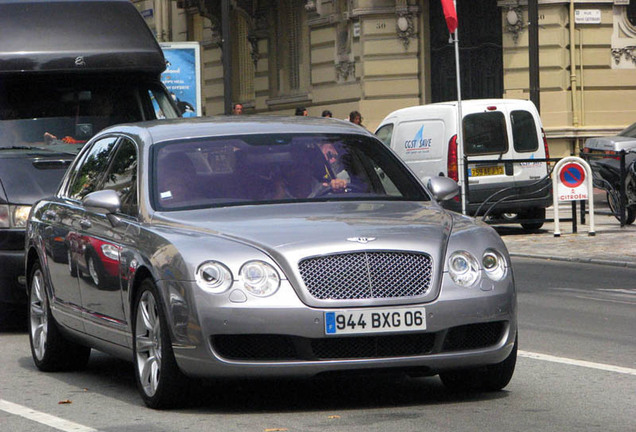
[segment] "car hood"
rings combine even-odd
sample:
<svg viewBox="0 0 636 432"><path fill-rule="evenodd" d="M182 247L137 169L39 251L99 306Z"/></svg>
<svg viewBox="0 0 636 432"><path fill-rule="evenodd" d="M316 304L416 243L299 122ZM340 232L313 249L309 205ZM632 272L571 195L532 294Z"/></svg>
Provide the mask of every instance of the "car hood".
<svg viewBox="0 0 636 432"><path fill-rule="evenodd" d="M42 198L52 196L55 192L72 159L72 156L64 155L50 157L26 156L20 156L4 157L0 158L0 183L6 196L1 197L11 204L30 205Z"/></svg>
<svg viewBox="0 0 636 432"><path fill-rule="evenodd" d="M614 151L627 150L631 150L636 149L636 139L631 137L617 136L612 136L608 137L600 137L587 139L584 147L597 150L609 150Z"/></svg>
<svg viewBox="0 0 636 432"><path fill-rule="evenodd" d="M326 202L320 203L307 203L230 207L201 211L175 212L158 215L160 219L178 229L193 230L238 241L260 249L278 261L284 256L287 260L339 252L363 250L402 250L423 251L431 255L436 262L441 262L452 227L452 218L448 212L431 203L397 202Z"/></svg>

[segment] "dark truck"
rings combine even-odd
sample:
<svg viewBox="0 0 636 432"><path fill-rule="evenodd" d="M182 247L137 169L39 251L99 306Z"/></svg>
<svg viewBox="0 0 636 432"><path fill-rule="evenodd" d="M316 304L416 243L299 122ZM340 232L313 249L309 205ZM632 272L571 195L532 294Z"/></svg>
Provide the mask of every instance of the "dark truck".
<svg viewBox="0 0 636 432"><path fill-rule="evenodd" d="M169 93L160 81L160 75L166 65L162 51L140 14L129 0L78 0L16 1L0 0L0 131L0 324L12 306L26 303L24 284L24 248L25 224L31 205L39 199L53 194L67 168L85 142L104 127L118 123L178 117L178 111ZM68 260L52 247L46 259ZM56 242L65 242L64 238L56 238Z"/></svg>

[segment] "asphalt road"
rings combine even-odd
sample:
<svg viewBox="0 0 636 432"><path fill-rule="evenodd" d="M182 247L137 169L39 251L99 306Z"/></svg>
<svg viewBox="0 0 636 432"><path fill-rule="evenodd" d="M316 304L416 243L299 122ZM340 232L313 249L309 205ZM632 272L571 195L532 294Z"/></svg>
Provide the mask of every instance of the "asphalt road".
<svg viewBox="0 0 636 432"><path fill-rule="evenodd" d="M163 412L146 409L137 395L131 365L101 354L94 354L85 372L46 374L36 371L31 360L27 335L19 331L0 333L0 430L5 431L202 431L479 431L635 431L636 426L636 286L633 269L520 259L514 261L519 296L520 355L512 382L504 391L489 394L459 395L449 393L436 378L377 377L330 380L231 382L213 383L199 394L199 401L190 408Z"/></svg>

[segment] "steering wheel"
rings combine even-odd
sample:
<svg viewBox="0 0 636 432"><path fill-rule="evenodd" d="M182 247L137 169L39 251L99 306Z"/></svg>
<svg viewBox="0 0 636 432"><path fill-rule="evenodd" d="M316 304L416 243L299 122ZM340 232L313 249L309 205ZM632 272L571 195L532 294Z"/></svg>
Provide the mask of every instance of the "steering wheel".
<svg viewBox="0 0 636 432"><path fill-rule="evenodd" d="M323 183L320 188L309 196L309 198L319 198L331 194L343 194L359 192L360 193L365 192L365 189L360 185L354 183L350 183L343 189L339 191L335 190L330 184Z"/></svg>

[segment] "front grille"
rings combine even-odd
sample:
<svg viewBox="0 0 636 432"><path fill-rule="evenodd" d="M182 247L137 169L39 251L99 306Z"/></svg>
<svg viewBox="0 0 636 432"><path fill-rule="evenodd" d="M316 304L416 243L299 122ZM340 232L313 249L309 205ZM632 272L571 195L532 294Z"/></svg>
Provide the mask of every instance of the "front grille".
<svg viewBox="0 0 636 432"><path fill-rule="evenodd" d="M228 360L245 361L318 361L419 356L448 352L454 352L492 347L497 344L505 334L506 322L497 322L465 325L448 329L448 331L389 335L376 335L345 337L333 337L313 339L283 335L265 334L235 335L217 335L212 338L212 346L218 355Z"/></svg>
<svg viewBox="0 0 636 432"><path fill-rule="evenodd" d="M424 295L430 287L432 278L432 260L430 255L418 253L390 252L358 252L317 257L302 260L299 264L299 271L310 294L315 298L321 300L339 300L408 297Z"/></svg>

